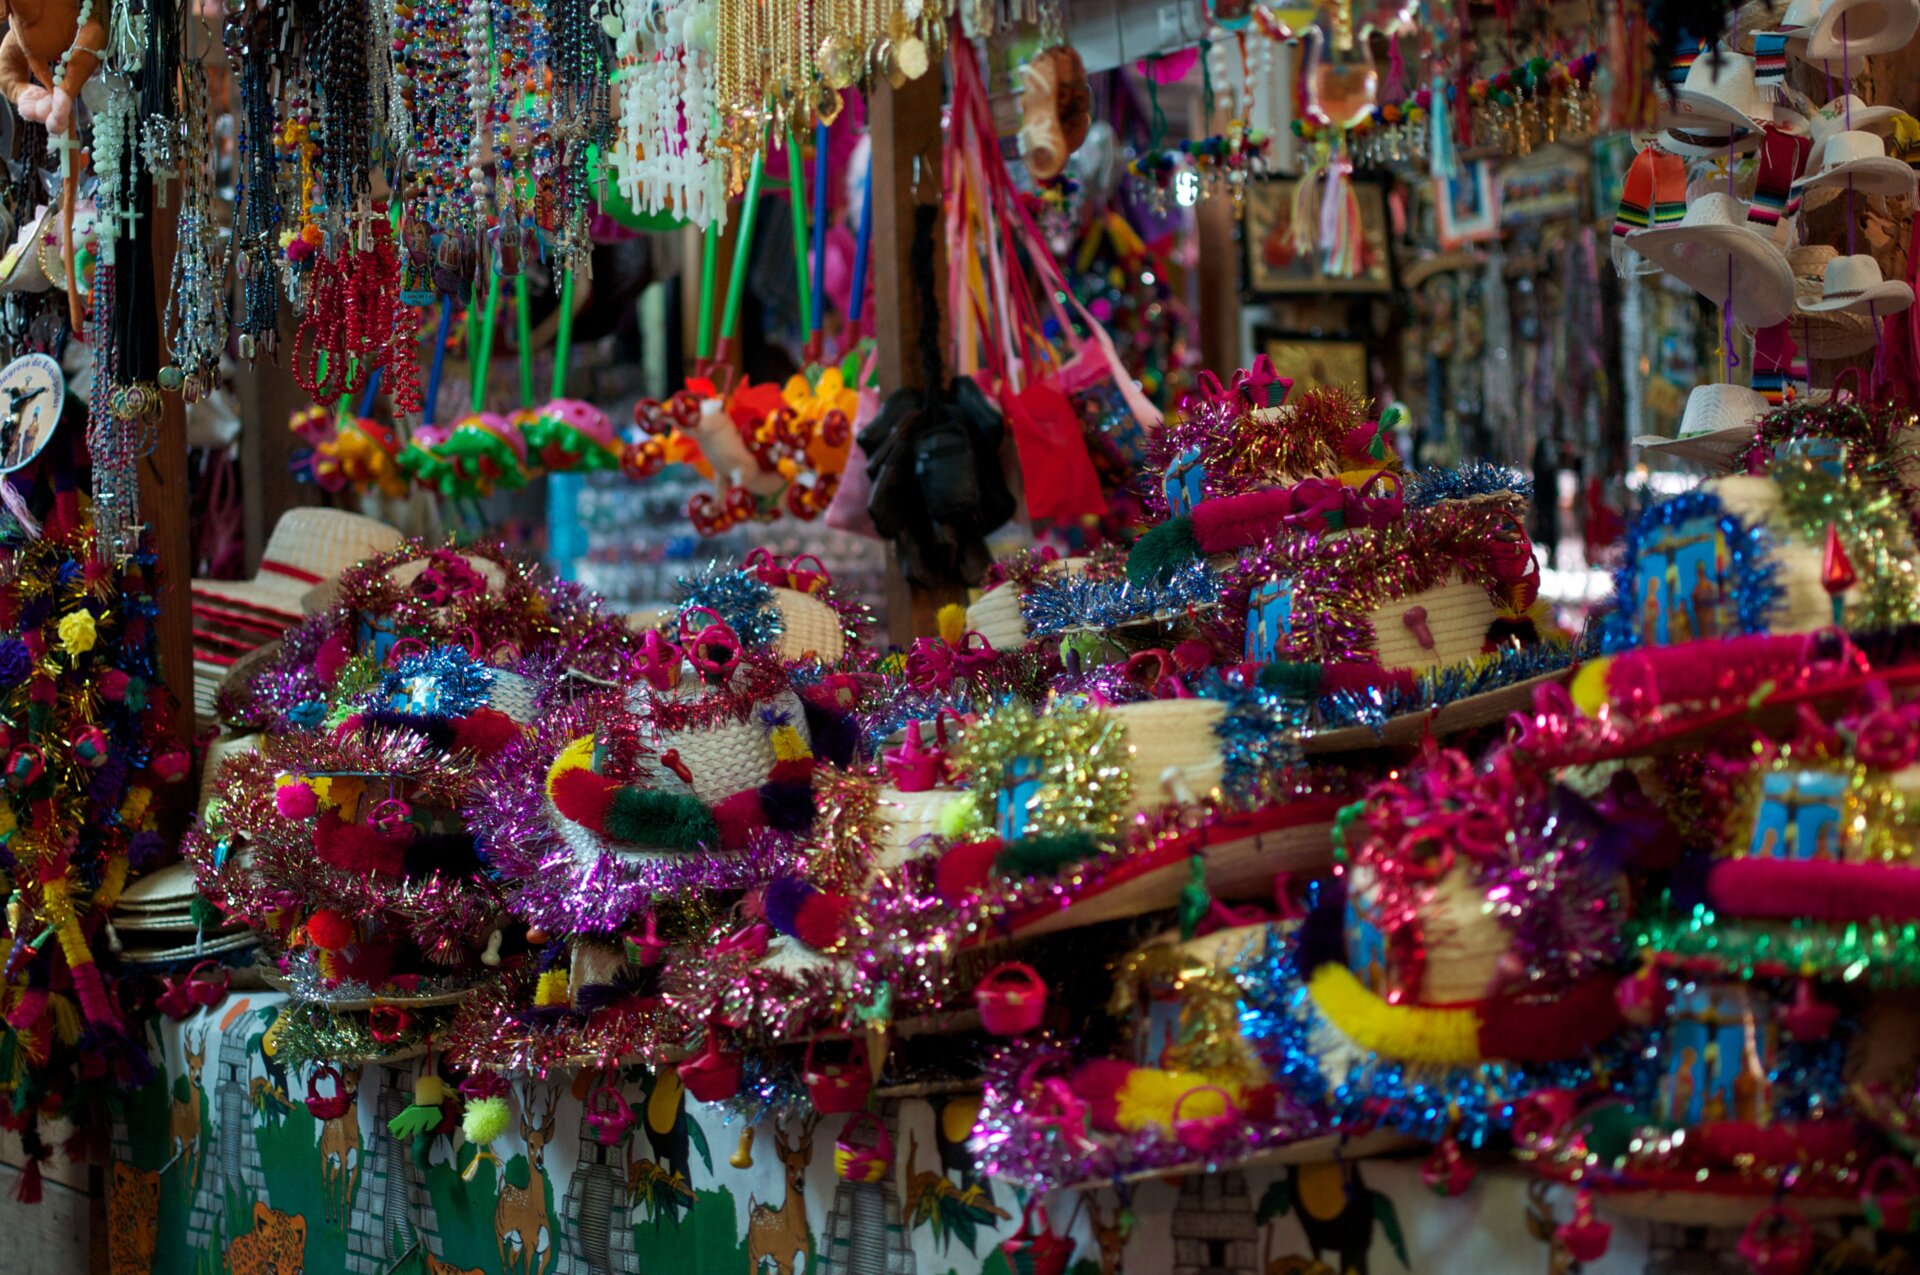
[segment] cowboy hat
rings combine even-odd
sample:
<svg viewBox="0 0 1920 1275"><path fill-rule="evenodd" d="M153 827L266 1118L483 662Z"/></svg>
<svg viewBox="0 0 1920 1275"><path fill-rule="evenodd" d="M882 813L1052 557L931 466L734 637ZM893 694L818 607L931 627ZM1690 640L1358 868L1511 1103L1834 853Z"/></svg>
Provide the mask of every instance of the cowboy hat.
<svg viewBox="0 0 1920 1275"><path fill-rule="evenodd" d="M1911 197L1916 189L1916 174L1906 163L1887 154L1884 140L1872 133L1856 129L1838 131L1828 135L1820 147L1821 167L1794 183L1797 190L1825 186L1846 186L1859 193Z"/></svg>
<svg viewBox="0 0 1920 1275"><path fill-rule="evenodd" d="M1920 27L1920 0L1826 0L1811 28L1804 56L1810 61L1836 61L1846 58L1897 51L1907 45Z"/></svg>
<svg viewBox="0 0 1920 1275"><path fill-rule="evenodd" d="M1870 105L1854 94L1848 93L1827 103L1807 119L1816 148L1822 146L1830 136L1843 131L1872 132L1883 136L1890 131L1894 120L1903 113L1899 108L1883 105Z"/></svg>
<svg viewBox="0 0 1920 1275"><path fill-rule="evenodd" d="M1709 193L1691 203L1680 223L1637 231L1625 237L1625 246L1657 264L1661 269L1717 303L1728 306L1736 322L1747 327L1768 327L1792 314L1794 307L1794 283L1785 257L1761 229L1749 223L1747 206L1723 193Z"/></svg>
<svg viewBox="0 0 1920 1275"><path fill-rule="evenodd" d="M1915 300L1912 286L1901 280L1884 280L1877 260L1869 254L1836 256L1828 263L1823 278L1822 296L1818 301L1801 303L1799 309L1815 313L1840 311L1884 315L1897 313L1911 306Z"/></svg>
<svg viewBox="0 0 1920 1275"><path fill-rule="evenodd" d="M1672 152L1697 158L1717 156L1731 147L1736 150L1750 150L1758 141L1763 122L1773 118L1773 107L1756 86L1754 60L1746 55L1709 49L1696 56L1682 82L1675 88L1669 109L1662 118L1661 145Z"/></svg>
<svg viewBox="0 0 1920 1275"><path fill-rule="evenodd" d="M1749 387L1729 384L1698 385L1689 395L1678 434L1673 438L1643 434L1632 441L1644 451L1691 461L1716 469L1730 468L1754 436L1756 420L1772 409L1763 396Z"/></svg>
<svg viewBox="0 0 1920 1275"><path fill-rule="evenodd" d="M1791 320L1790 333L1804 357L1818 360L1849 358L1873 347L1876 339L1872 324L1864 314L1838 310L1810 311L1806 308L1823 297L1827 265L1841 254L1831 245L1805 245L1788 251L1788 261L1795 278L1797 312Z"/></svg>

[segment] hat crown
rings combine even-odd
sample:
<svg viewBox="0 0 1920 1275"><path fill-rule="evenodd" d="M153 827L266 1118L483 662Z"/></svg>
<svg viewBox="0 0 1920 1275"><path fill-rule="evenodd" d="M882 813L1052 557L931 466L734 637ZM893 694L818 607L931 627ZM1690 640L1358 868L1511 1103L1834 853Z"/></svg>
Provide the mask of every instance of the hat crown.
<svg viewBox="0 0 1920 1275"><path fill-rule="evenodd" d="M1714 191L1697 198L1688 206L1680 225L1686 227L1745 227L1748 223L1746 210L1738 200L1723 191Z"/></svg>
<svg viewBox="0 0 1920 1275"><path fill-rule="evenodd" d="M1764 105L1757 91L1754 62L1749 56L1724 50L1710 47L1701 51L1691 65L1676 95L1673 109L1680 114L1699 114L1702 102L1709 102L1750 120L1762 112Z"/></svg>
<svg viewBox="0 0 1920 1275"><path fill-rule="evenodd" d="M1877 259L1866 254L1836 256L1826 267L1823 290L1827 296L1855 294L1879 285L1884 281Z"/></svg>
<svg viewBox="0 0 1920 1275"><path fill-rule="evenodd" d="M1858 130L1843 130L1827 136L1822 154L1822 169L1834 169L1842 164L1860 160L1884 158L1887 154L1884 142L1875 134Z"/></svg>
<svg viewBox="0 0 1920 1275"><path fill-rule="evenodd" d="M1681 436L1744 427L1771 410L1764 396L1749 387L1731 384L1710 384L1696 387L1688 396L1680 428Z"/></svg>

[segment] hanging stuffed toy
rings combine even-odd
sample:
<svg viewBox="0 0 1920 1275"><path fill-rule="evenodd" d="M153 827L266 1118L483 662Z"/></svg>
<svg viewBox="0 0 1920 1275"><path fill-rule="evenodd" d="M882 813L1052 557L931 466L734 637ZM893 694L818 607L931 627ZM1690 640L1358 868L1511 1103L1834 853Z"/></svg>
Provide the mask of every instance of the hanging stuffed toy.
<svg viewBox="0 0 1920 1275"><path fill-rule="evenodd" d="M29 11L18 3L7 5L8 32L0 42L0 91L13 103L23 119L44 124L51 136L64 136L74 127L73 104L100 66L107 42L105 14L78 0L48 0ZM73 227L80 173L63 163L63 247L71 320L76 331L82 327L83 316L75 266Z"/></svg>

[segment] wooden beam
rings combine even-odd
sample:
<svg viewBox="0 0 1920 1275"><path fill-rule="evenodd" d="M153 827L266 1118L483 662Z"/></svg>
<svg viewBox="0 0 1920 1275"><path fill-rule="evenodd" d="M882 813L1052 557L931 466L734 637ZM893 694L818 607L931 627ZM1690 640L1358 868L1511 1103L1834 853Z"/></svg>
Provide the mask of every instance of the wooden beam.
<svg viewBox="0 0 1920 1275"><path fill-rule="evenodd" d="M942 77L931 72L896 89L883 77L870 98L871 157L873 190L871 248L877 373L883 395L904 388L936 389L924 385L920 349L923 301L916 288L911 263L916 205L939 205L942 179ZM915 637L935 634L937 614L944 605L967 602L966 588L917 589L907 583L896 554L891 553L885 617L892 640L905 648ZM935 316L944 314L945 253L935 252ZM957 54L970 57L972 50L962 45Z"/></svg>
<svg viewBox="0 0 1920 1275"><path fill-rule="evenodd" d="M239 439L239 462L245 548L245 573L256 572L267 541L279 520L289 509L320 503L319 491L313 484L296 482L288 465L294 442L288 426L292 414L310 405L310 399L294 381L289 368L278 360L290 350L284 343L272 357L263 354L250 364L242 363L235 375L235 401L242 426ZM297 324L282 297L281 332L291 333Z"/></svg>

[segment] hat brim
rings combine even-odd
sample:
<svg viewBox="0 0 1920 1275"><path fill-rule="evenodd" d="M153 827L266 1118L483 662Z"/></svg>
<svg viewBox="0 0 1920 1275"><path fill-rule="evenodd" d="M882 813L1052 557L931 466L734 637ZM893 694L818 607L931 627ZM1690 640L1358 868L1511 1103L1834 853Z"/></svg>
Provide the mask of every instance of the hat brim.
<svg viewBox="0 0 1920 1275"><path fill-rule="evenodd" d="M1844 311L1809 312L1802 305L1793 318L1791 333L1802 354L1813 359L1849 358L1872 348L1877 340L1872 324L1865 315ZM1818 300L1818 293L1811 299Z"/></svg>
<svg viewBox="0 0 1920 1275"><path fill-rule="evenodd" d="M1689 434L1673 438L1650 435L1637 436L1631 441L1641 451L1664 457L1689 461L1718 470L1730 470L1756 434L1755 425L1748 424Z"/></svg>
<svg viewBox="0 0 1920 1275"><path fill-rule="evenodd" d="M1799 309L1813 313L1845 313L1884 317L1902 312L1913 305L1915 298L1912 287L1901 280L1885 281L1850 297L1824 298L1816 302L1802 304Z"/></svg>
<svg viewBox="0 0 1920 1275"><path fill-rule="evenodd" d="M1830 124L1823 113L1815 130L1816 138L1823 138L1837 131L1851 131L1878 132L1903 112L1897 108L1884 105L1870 105L1840 116L1833 117Z"/></svg>
<svg viewBox="0 0 1920 1275"><path fill-rule="evenodd" d="M1804 56L1811 61L1831 61L1897 51L1909 44L1920 27L1920 0L1837 0L1826 5L1810 31ZM1880 20L1861 34L1861 20L1865 10L1876 11ZM1844 47L1841 38L1842 18L1849 20Z"/></svg>
<svg viewBox="0 0 1920 1275"><path fill-rule="evenodd" d="M1671 126L1662 128L1654 138L1662 149L1683 158L1710 159L1725 156L1730 149L1736 153L1747 153L1757 148L1762 134L1750 122L1745 133L1729 142L1723 135L1717 142L1703 135L1696 140L1687 135L1695 130L1677 131Z"/></svg>
<svg viewBox="0 0 1920 1275"><path fill-rule="evenodd" d="M1916 173L1907 163L1891 156L1881 156L1847 161L1831 169L1824 169L1795 183L1797 188L1806 189L1851 186L1857 193L1887 196L1914 196L1916 188Z"/></svg>
<svg viewBox="0 0 1920 1275"><path fill-rule="evenodd" d="M1636 231L1626 237L1626 246L1658 265L1660 269L1719 305L1727 301L1730 263L1733 282L1731 312L1736 324L1757 329L1774 325L1794 312L1795 290L1793 275L1784 255L1759 227L1675 226Z"/></svg>

